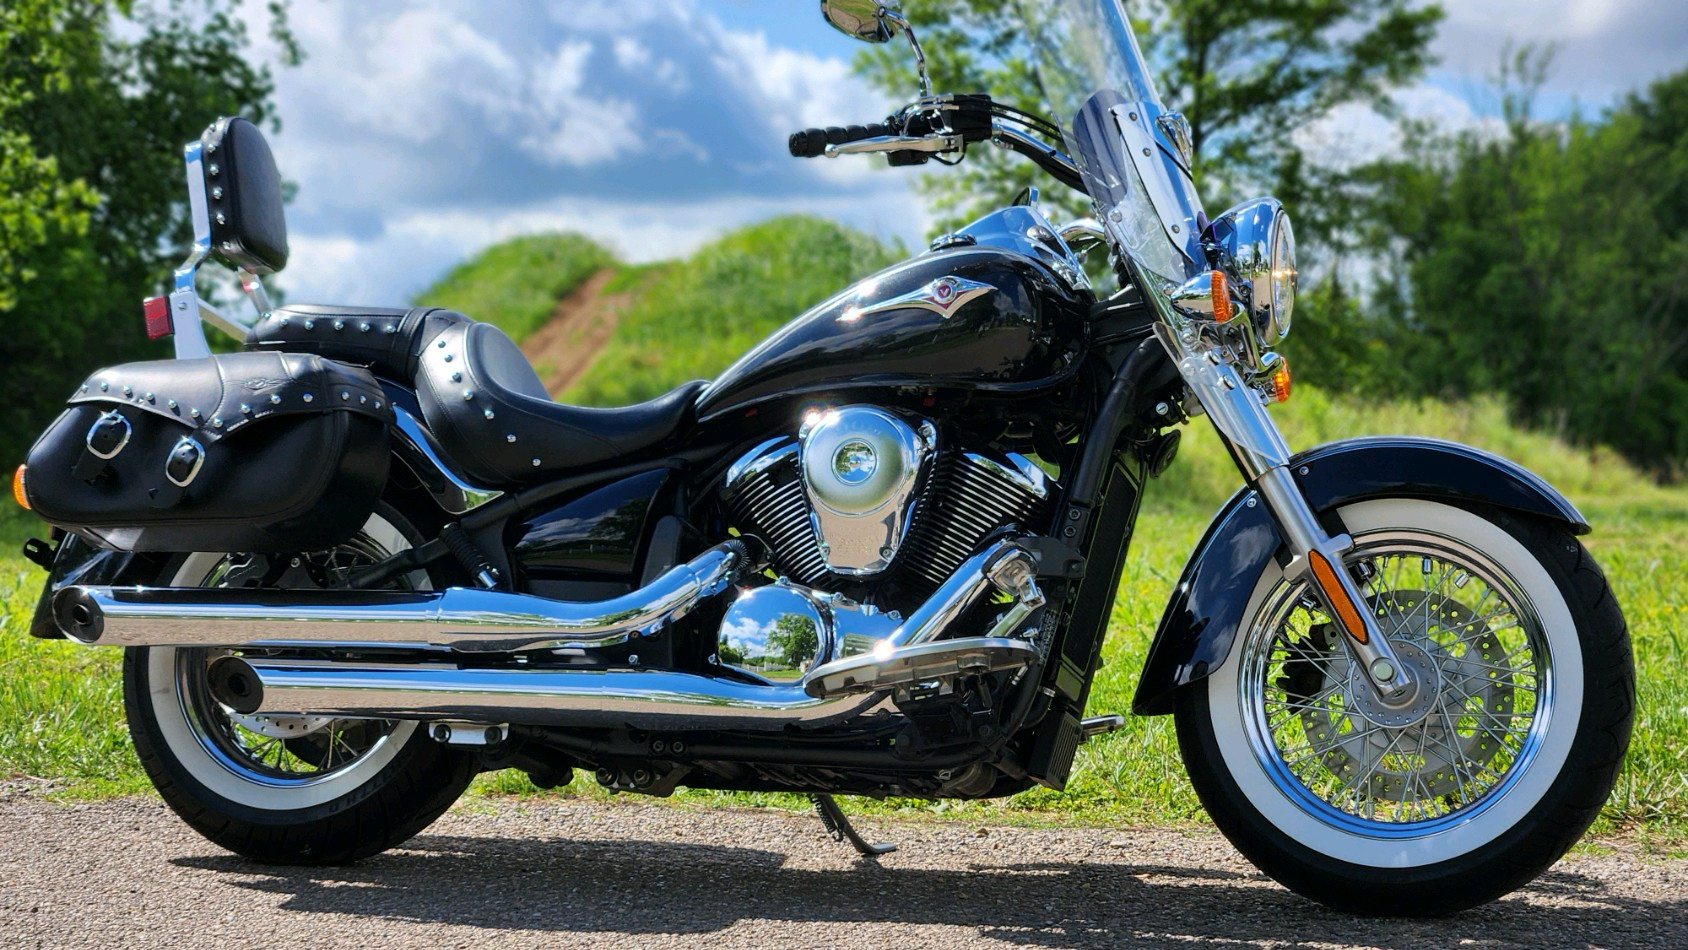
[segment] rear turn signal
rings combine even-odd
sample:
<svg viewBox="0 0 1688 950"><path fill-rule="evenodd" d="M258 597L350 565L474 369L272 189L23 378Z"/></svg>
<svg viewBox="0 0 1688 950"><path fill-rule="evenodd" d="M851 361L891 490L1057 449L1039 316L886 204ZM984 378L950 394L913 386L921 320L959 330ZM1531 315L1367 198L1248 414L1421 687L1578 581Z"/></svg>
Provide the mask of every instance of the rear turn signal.
<svg viewBox="0 0 1688 950"><path fill-rule="evenodd" d="M28 500L26 490L26 465L20 465L16 470L12 483L13 497L17 504L26 510L30 510L31 506Z"/></svg>
<svg viewBox="0 0 1688 950"><path fill-rule="evenodd" d="M1291 394L1291 376L1287 361L1281 361L1271 374L1269 394L1274 401L1280 403L1286 402Z"/></svg>

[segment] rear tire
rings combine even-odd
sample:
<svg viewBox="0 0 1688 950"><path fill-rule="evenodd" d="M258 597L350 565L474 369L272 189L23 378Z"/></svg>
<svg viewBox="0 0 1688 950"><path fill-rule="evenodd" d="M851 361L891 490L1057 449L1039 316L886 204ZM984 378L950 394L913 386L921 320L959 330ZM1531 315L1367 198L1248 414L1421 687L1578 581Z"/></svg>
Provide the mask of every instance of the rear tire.
<svg viewBox="0 0 1688 950"><path fill-rule="evenodd" d="M1179 692L1175 711L1181 753L1200 800L1222 832L1260 869L1299 894L1346 912L1382 916L1441 916L1491 901L1535 879L1587 831L1611 791L1628 745L1634 710L1634 673L1627 628L1611 589L1587 550L1561 527L1491 509L1468 510L1422 500L1385 498L1344 508L1339 514L1371 569L1368 596L1394 641L1412 643L1438 690L1411 724L1407 713L1373 707L1349 671L1346 650L1275 564L1258 578L1232 653L1210 677Z"/></svg>
<svg viewBox="0 0 1688 950"><path fill-rule="evenodd" d="M256 862L328 866L355 861L395 846L427 827L457 799L477 772L475 756L438 744L415 722L239 718L210 698L203 670L216 651L156 647L128 649L124 661L124 697L130 732L143 767L166 804L199 833L220 846ZM418 535L397 511L382 505L359 537L390 554L413 545ZM158 582L171 586L199 586L210 578L225 556L201 554L180 559ZM272 746L273 765L251 747ZM417 574L415 587L427 587L426 575ZM346 757L338 766L333 761L337 753Z"/></svg>

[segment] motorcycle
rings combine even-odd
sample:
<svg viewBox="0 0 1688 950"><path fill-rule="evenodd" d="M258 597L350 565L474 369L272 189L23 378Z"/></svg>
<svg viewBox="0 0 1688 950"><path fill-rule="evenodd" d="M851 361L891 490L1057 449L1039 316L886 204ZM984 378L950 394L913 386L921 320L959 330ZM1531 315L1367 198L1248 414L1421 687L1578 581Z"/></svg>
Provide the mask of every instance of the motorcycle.
<svg viewBox="0 0 1688 950"><path fill-rule="evenodd" d="M959 159L975 144L1004 146L1091 200L1096 217L1056 225L1028 195L803 313L719 375L640 405L606 410L555 404L517 347L496 328L444 310L270 304L259 280L288 259L279 177L267 142L249 121L224 118L184 150L196 244L169 294L146 304L149 332L173 337L177 359L104 368L82 385L18 472L17 497L56 527L26 552L50 571L31 633L122 649L125 708L139 759L169 807L214 843L260 862L351 862L399 844L442 814L479 771L516 767L549 788L586 769L607 789L661 796L685 787L811 794L830 831L873 855L831 796L987 799L1066 783L1079 745L1125 722L1086 705L1145 484L1173 464L1183 423L1205 415L1235 460L1244 484L1213 520L1176 584L1145 663L1131 711L1172 717L1192 785L1218 828L1261 869L1301 895L1356 914L1441 915L1497 898L1537 877L1586 831L1613 786L1632 728L1634 675L1625 622L1603 575L1577 538L1590 527L1568 500L1527 470L1469 447L1418 438L1356 438L1292 453L1266 410L1289 395L1289 367L1274 349L1290 330L1298 283L1291 218L1269 197L1208 218L1192 185L1189 123L1163 107L1119 0L1053 0L1025 16L1052 120L980 95L933 93L915 31L890 2L822 0L829 23L864 42L909 41L922 94L885 122L795 133L793 156L884 155L893 166ZM194 279L208 258L236 268L259 316L251 325L200 298ZM242 352L211 354L205 323L242 341ZM1084 265L1101 251L1118 287L1096 286Z"/></svg>

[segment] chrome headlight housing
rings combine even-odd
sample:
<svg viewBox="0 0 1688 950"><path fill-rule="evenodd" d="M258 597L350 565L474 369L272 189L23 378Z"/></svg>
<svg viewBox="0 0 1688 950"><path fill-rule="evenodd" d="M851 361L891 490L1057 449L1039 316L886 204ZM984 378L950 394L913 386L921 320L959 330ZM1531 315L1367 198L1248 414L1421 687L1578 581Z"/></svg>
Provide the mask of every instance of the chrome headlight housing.
<svg viewBox="0 0 1688 950"><path fill-rule="evenodd" d="M1260 345L1270 347L1280 342L1290 330L1298 287L1295 241L1290 217L1276 198L1261 198L1243 204L1226 212L1213 222L1212 234L1226 261L1226 266L1239 288L1246 292L1249 316Z"/></svg>

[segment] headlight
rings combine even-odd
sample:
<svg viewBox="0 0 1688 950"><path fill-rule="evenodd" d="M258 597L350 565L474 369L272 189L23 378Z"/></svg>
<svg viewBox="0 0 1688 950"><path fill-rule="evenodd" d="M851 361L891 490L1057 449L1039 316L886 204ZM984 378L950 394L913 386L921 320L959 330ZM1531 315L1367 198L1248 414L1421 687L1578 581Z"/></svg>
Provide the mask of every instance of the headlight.
<svg viewBox="0 0 1688 950"><path fill-rule="evenodd" d="M1262 198L1241 205L1220 216L1213 224L1213 233L1220 248L1225 254L1241 287L1248 291L1249 312L1259 343L1264 346L1274 346L1289 333L1298 287L1298 278L1293 230L1289 216L1276 199Z"/></svg>

